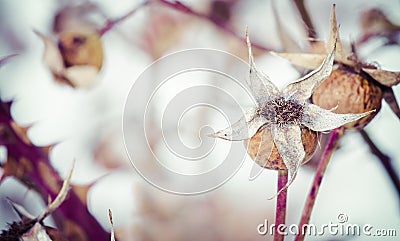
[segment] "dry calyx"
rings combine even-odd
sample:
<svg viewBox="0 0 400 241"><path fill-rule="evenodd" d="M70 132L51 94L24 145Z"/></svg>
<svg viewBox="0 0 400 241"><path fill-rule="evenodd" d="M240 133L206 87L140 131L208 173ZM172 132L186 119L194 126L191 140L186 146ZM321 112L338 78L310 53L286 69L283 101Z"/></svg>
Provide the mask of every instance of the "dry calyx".
<svg viewBox="0 0 400 241"><path fill-rule="evenodd" d="M370 122L380 109L382 100L385 94L390 94L391 87L400 83L400 72L396 72L384 70L375 65L363 62L357 55L356 50L354 45L349 53L345 52L339 36L335 13L335 4L332 8L330 19L330 36L326 45L315 44L311 46L311 53L273 53L284 58L296 65L307 68L312 69L320 65L324 57L324 53L328 53L332 43L336 41L335 61L337 66L328 79L321 83L315 90L312 97L312 102L326 109L330 109L335 108L334 113L358 113L372 110L376 110L376 112L368 116L351 123L345 125L346 128L354 129L360 129ZM398 109L398 105L394 102L394 110ZM393 104L389 103L390 107Z"/></svg>
<svg viewBox="0 0 400 241"><path fill-rule="evenodd" d="M35 32L42 40L45 46L43 58L44 62L49 68L57 82L68 85L75 88L91 88L95 83L103 62L103 49L100 36L96 30L85 30L69 30L61 32L57 36L57 41L53 41L50 37L44 35L36 31Z"/></svg>
<svg viewBox="0 0 400 241"><path fill-rule="evenodd" d="M271 82L268 76L258 70L255 65L248 33L246 37L248 47L250 67L248 85L253 96L256 101L256 107L251 109L237 122L227 128L210 135L214 137L232 141L239 141L244 140L248 142L248 152L255 162L265 168L274 169L289 169L290 181L276 195L289 186L295 178L299 168L313 153L317 144L316 132L321 132L331 130L366 116L372 111L355 114L337 114L313 104L308 101L316 87L331 74L334 59L335 41L331 46L331 51L325 58L320 66L305 76L297 80L280 90ZM254 179L259 173L254 173L254 168L249 179Z"/></svg>

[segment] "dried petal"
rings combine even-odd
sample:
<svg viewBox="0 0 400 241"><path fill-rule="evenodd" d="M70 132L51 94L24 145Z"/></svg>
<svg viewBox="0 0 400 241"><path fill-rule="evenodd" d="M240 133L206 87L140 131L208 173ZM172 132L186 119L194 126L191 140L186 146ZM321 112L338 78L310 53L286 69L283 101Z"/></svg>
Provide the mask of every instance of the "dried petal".
<svg viewBox="0 0 400 241"><path fill-rule="evenodd" d="M302 142L301 135L301 130L299 126L295 125L286 125L282 126L276 125L272 125L271 130L272 135L276 146L289 172L290 178L289 182L273 197L271 199L290 186L294 180L297 174L299 168L305 157L305 153Z"/></svg>
<svg viewBox="0 0 400 241"><path fill-rule="evenodd" d="M349 61L343 50L342 42L341 42L339 34L338 27L336 19L335 9L336 5L334 3L331 10L330 21L330 33L328 41L326 47L326 52L332 52L335 48L335 58L341 62L347 64L351 65L354 63Z"/></svg>
<svg viewBox="0 0 400 241"><path fill-rule="evenodd" d="M293 83L288 85L284 90L284 93L290 94L294 93L294 97L298 100L306 100L310 98L312 94L314 89L324 80L329 76L332 70L334 58L334 52L327 55L324 61L320 66L320 67L311 72L305 76L299 79Z"/></svg>
<svg viewBox="0 0 400 241"><path fill-rule="evenodd" d="M396 85L400 83L400 72L396 72L388 71L380 69L375 69L363 68L363 71L367 72L367 73L381 84L387 86L392 86Z"/></svg>
<svg viewBox="0 0 400 241"><path fill-rule="evenodd" d="M247 111L245 115L238 121L227 128L210 135L212 137L219 138L232 141L238 141L248 139L252 137L258 130L258 129L264 125L268 121L262 116L256 115L255 110L251 109L251 110Z"/></svg>
<svg viewBox="0 0 400 241"><path fill-rule="evenodd" d="M278 88L270 81L270 78L263 73L258 71L255 65L253 55L249 38L248 32L246 30L246 39L248 47L249 59L250 71L250 75L248 81L248 85L257 103L260 104L266 101L270 96L274 96L278 94L279 92Z"/></svg>
<svg viewBox="0 0 400 241"><path fill-rule="evenodd" d="M326 56L326 55L321 54L307 53L288 53L270 52L270 53L281 57L289 61L293 64L299 66L309 69L314 69L321 65L321 64Z"/></svg>
<svg viewBox="0 0 400 241"><path fill-rule="evenodd" d="M304 110L304 114L302 124L315 131L326 131L334 129L348 123L355 121L375 111L375 110L370 111L358 114L337 114L332 112L332 111L321 108L316 105L312 104L307 104Z"/></svg>

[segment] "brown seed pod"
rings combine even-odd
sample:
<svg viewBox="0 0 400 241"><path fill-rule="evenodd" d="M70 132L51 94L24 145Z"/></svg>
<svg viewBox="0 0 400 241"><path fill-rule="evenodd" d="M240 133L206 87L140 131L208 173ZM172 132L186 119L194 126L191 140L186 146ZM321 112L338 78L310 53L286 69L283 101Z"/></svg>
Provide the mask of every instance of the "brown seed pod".
<svg viewBox="0 0 400 241"><path fill-rule="evenodd" d="M67 31L59 34L58 39L58 46L64 61L66 67L78 65L85 65L94 66L100 69L102 65L103 61L103 50L101 41L99 33L94 32L85 32L71 31Z"/></svg>
<svg viewBox="0 0 400 241"><path fill-rule="evenodd" d="M369 115L356 121L343 125L348 129L360 129L367 125L376 115L381 108L382 92L381 88L371 81L356 73L348 69L340 68L333 71L330 76L319 85L314 91L312 98L313 103L325 109L333 109L333 112L342 114L347 113L361 113L373 110L376 110Z"/></svg>
<svg viewBox="0 0 400 241"><path fill-rule="evenodd" d="M287 169L273 141L273 139L268 128L260 129L251 139L244 141L244 145L247 146L247 151L250 157L255 160L257 164L267 169L276 170L282 170ZM304 159L302 164L304 164L310 160L315 151L318 144L318 137L317 132L311 130L301 125L302 141L303 145L306 155ZM269 143L269 145L260 146L260 142L262 138L267 138L266 143ZM257 154L262 157L257 160L256 159ZM270 152L271 148L271 144L273 144L272 151Z"/></svg>

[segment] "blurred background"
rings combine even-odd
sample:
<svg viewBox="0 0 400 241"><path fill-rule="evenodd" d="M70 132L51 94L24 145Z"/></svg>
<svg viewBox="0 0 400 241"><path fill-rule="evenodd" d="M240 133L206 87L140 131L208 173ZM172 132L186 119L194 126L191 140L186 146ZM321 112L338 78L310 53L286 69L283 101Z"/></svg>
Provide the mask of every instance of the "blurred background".
<svg viewBox="0 0 400 241"><path fill-rule="evenodd" d="M77 160L71 183L87 187L87 205L90 212L105 229L109 229L107 210L112 208L115 227L120 240L264 240L272 237L257 234L257 226L266 220L273 224L275 212L275 200L267 200L276 190L277 172L266 170L254 181L249 181L247 176L254 161L247 157L238 173L220 188L200 195L182 196L164 192L147 183L135 172L125 151L122 129L124 105L130 89L143 71L155 60L170 53L192 48L209 48L221 50L236 55L247 62L247 49L242 39L247 25L254 45L277 51L284 49L278 31L283 30L306 52L308 39L299 13L293 1L275 1L275 12L271 1L251 0L202 1L198 0L182 1L196 13L187 14L162 4L145 5L103 34L101 38L104 54L104 62L92 89L75 88L55 82L51 73L42 59L45 46L33 29L53 38L66 19L78 19L76 25L93 24L103 27L108 21L122 17L142 1L48 1L0 0L0 56L19 54L0 69L0 97L2 101L14 101L11 110L14 119L20 126L29 126L28 137L37 146L55 145L50 152L50 161L61 177L65 177L73 159ZM383 167L357 132L348 132L341 141L340 147L333 156L321 187L310 222L319 225L337 221L337 216L342 213L349 217L349 223L370 224L377 228L400 228L400 201L395 189ZM340 25L340 36L345 44L358 40L367 33L360 17L372 8L378 8L394 23L400 26L400 0L332 1L305 1L317 34L317 39L327 40L329 32L329 16L332 4L336 3L337 20ZM382 109L366 129L379 148L390 157L396 172L400 173L400 122L384 102ZM6 196L18 202L36 216L45 206L42 198L12 177L8 177L0 184L0 230L5 229L8 223L18 219L6 201ZM392 44L382 37L368 39L357 51L364 61L377 62L383 69L400 71L400 52L398 31ZM316 166L314 162L302 168L288 192L287 224L298 223ZM269 54L261 48L255 48L257 66L265 72L281 87L302 75L285 60ZM216 129L224 126L221 116L204 111L192 114L184 126L185 141L198 143L198 130L207 122ZM320 237L309 236L307 240L364 240L368 237L335 237L327 235ZM150 144L157 155L168 155L163 148L158 148L160 138L155 135ZM138 157L142 162L151 157L151 153L143 152ZM277 26L276 17L281 20L281 29ZM44 222L52 227L51 217ZM394 87L394 92L399 96L400 88ZM388 236L378 240L391 240ZM223 148L214 150L223 153Z"/></svg>

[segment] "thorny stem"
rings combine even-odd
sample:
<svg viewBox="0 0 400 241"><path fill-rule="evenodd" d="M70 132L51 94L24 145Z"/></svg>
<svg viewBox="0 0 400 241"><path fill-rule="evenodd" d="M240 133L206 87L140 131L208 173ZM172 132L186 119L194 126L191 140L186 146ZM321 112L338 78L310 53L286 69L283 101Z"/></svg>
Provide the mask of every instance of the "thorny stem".
<svg viewBox="0 0 400 241"><path fill-rule="evenodd" d="M371 139L368 134L365 130L360 130L360 133L364 140L368 145L371 151L371 153L375 155L381 162L381 163L385 169L391 180L396 190L399 197L400 199L400 180L391 162L391 161L390 157L383 153L381 151L375 144Z"/></svg>
<svg viewBox="0 0 400 241"><path fill-rule="evenodd" d="M339 139L343 136L344 132L344 127L339 127L331 132L328 142L321 157L319 164L316 171L312 186L306 200L305 207L304 205L302 216L300 222L298 226L301 231L303 232L299 232L295 238L295 241L304 241L307 226L304 226L309 223L310 218L318 192L320 186L326 169L329 163L330 158L336 149L338 145ZM303 231L303 227L306 229Z"/></svg>
<svg viewBox="0 0 400 241"><path fill-rule="evenodd" d="M105 26L100 30L100 35L104 34L110 30L117 24L125 20L130 17L143 7L150 4L160 4L164 6L179 12L193 16L207 21L211 23L218 28L224 32L236 38L245 43L245 38L240 35L236 34L235 31L223 24L213 19L207 14L198 12L194 10L185 4L179 1L157 0L146 0L123 16L107 22ZM251 43L253 47L263 51L271 51L271 49L261 45L255 43Z"/></svg>
<svg viewBox="0 0 400 241"><path fill-rule="evenodd" d="M307 27L308 37L314 39L316 38L316 34L314 25L313 24L310 16L305 6L304 1L305 0L294 0L294 2L302 18L302 19L306 26Z"/></svg>
<svg viewBox="0 0 400 241"><path fill-rule="evenodd" d="M284 236L279 232L278 228L280 224L285 224L286 213L287 193L287 189L284 189L278 196L276 202L276 209L275 222L274 237L274 241L282 241L284 240ZM278 192L283 188L284 188L288 181L288 170L279 170L278 173L278 183L277 188Z"/></svg>
<svg viewBox="0 0 400 241"><path fill-rule="evenodd" d="M50 162L47 151L43 147L38 147L26 142L14 129L12 125L13 120L10 112L11 102L4 102L0 101L0 145L4 145L7 149L8 155L7 161L3 165L4 171L3 175L12 175L29 188L31 188L39 193L45 202L56 198L61 187L62 179ZM52 215L57 226L69 240L109 240L109 235L98 222L90 213L87 207L81 200L75 192L71 190L68 194L68 196ZM8 173L7 165L17 173ZM0 181L6 176L2 176Z"/></svg>

